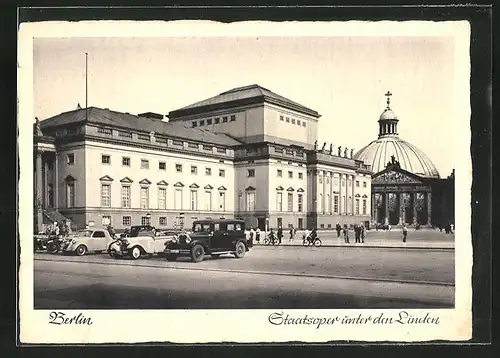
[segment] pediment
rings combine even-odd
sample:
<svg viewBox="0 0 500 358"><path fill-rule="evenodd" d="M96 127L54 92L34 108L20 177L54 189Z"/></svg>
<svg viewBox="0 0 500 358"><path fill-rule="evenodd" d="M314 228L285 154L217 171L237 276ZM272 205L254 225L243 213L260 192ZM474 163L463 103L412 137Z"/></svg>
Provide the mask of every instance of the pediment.
<svg viewBox="0 0 500 358"><path fill-rule="evenodd" d="M295 190L291 187L290 187L286 190L289 192L293 192Z"/></svg>
<svg viewBox="0 0 500 358"><path fill-rule="evenodd" d="M210 185L207 185L203 188L206 190L211 190L214 188Z"/></svg>
<svg viewBox="0 0 500 358"><path fill-rule="evenodd" d="M101 181L106 181L113 182L111 181L115 180L108 175L106 175L98 179Z"/></svg>
<svg viewBox="0 0 500 358"><path fill-rule="evenodd" d="M256 188L252 186L249 186L244 190L249 191L255 191L256 189Z"/></svg>
<svg viewBox="0 0 500 358"><path fill-rule="evenodd" d="M197 189L200 187L195 183L194 183L190 185L189 188L193 189Z"/></svg>
<svg viewBox="0 0 500 358"><path fill-rule="evenodd" d="M217 188L219 189L217 190L221 191L225 191L228 189L224 186L221 186Z"/></svg>
<svg viewBox="0 0 500 358"><path fill-rule="evenodd" d="M404 173L400 171L390 170L384 173L384 171L377 175L372 178L372 184L423 184L422 180L419 180L417 176L411 175L411 173Z"/></svg>
<svg viewBox="0 0 500 358"><path fill-rule="evenodd" d="M178 182L174 184L174 187L184 187L184 184L180 182Z"/></svg>
<svg viewBox="0 0 500 358"><path fill-rule="evenodd" d="M69 175L67 176L66 176L64 180L67 182L73 182L77 180L73 177L74 176Z"/></svg>
<svg viewBox="0 0 500 358"><path fill-rule="evenodd" d="M128 177L125 177L121 179L120 182L125 183L133 183L133 180Z"/></svg>
<svg viewBox="0 0 500 358"><path fill-rule="evenodd" d="M152 182L146 178L142 179L139 183L139 184L146 185L150 185Z"/></svg>
<svg viewBox="0 0 500 358"><path fill-rule="evenodd" d="M279 186L275 189L278 191L282 191L285 189L281 186Z"/></svg>
<svg viewBox="0 0 500 358"><path fill-rule="evenodd" d="M303 188L299 188L298 190L297 188L297 192L304 192L304 189Z"/></svg>
<svg viewBox="0 0 500 358"><path fill-rule="evenodd" d="M157 185L160 186L168 186L168 183L164 180L162 180L158 182Z"/></svg>

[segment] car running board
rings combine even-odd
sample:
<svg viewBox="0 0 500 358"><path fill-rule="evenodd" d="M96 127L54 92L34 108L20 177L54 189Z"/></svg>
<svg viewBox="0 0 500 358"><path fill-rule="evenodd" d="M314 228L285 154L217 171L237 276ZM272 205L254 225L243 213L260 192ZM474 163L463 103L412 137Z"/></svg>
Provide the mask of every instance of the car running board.
<svg viewBox="0 0 500 358"><path fill-rule="evenodd" d="M210 255L215 254L232 254L236 251L219 251L215 252L210 252Z"/></svg>

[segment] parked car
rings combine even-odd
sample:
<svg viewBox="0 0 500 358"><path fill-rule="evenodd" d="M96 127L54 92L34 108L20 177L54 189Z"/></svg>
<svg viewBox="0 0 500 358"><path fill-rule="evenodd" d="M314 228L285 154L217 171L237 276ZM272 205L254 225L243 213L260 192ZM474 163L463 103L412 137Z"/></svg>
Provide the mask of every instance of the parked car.
<svg viewBox="0 0 500 358"><path fill-rule="evenodd" d="M43 251L47 250L47 244L50 238L50 235L36 234L34 236L34 252L41 250Z"/></svg>
<svg viewBox="0 0 500 358"><path fill-rule="evenodd" d="M191 233L185 233L175 236L173 240L166 243L164 252L167 261L174 261L180 256L189 256L193 262L199 262L203 260L205 255L210 255L213 257L217 257L223 254L232 254L237 258L243 258L253 245L253 241L246 238L245 231L245 222L242 220L224 220L208 220L194 221Z"/></svg>
<svg viewBox="0 0 500 358"><path fill-rule="evenodd" d="M106 251L110 245L114 240L106 229L86 229L85 230L81 230L74 233L66 239L62 246L62 251L65 253L75 253L79 256L82 256L89 252L99 252Z"/></svg>
<svg viewBox="0 0 500 358"><path fill-rule="evenodd" d="M129 234L113 242L109 247L108 252L111 257L117 258L127 256L137 259L145 255L163 254L165 243L173 239L176 234L179 234L179 231L161 231L149 225L141 225L139 226L132 226Z"/></svg>

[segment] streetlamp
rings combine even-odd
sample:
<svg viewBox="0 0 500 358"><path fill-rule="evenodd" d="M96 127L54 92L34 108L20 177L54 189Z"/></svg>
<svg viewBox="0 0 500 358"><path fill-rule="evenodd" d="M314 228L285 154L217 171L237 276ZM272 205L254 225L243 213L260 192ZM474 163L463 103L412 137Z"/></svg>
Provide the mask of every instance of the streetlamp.
<svg viewBox="0 0 500 358"><path fill-rule="evenodd" d="M238 216L240 216L240 207L242 195L242 191L240 189L238 192Z"/></svg>

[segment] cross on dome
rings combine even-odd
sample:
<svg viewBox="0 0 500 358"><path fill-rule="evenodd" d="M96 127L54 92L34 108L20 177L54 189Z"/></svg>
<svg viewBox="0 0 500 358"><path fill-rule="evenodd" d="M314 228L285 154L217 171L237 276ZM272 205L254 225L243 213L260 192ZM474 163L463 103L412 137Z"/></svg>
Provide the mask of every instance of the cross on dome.
<svg viewBox="0 0 500 358"><path fill-rule="evenodd" d="M387 96L387 109L390 109L390 98L392 95L393 94L389 91L384 95Z"/></svg>

